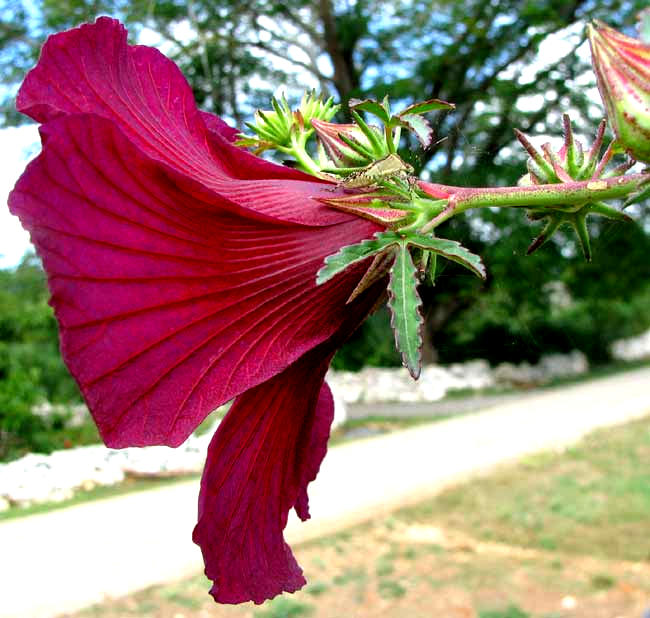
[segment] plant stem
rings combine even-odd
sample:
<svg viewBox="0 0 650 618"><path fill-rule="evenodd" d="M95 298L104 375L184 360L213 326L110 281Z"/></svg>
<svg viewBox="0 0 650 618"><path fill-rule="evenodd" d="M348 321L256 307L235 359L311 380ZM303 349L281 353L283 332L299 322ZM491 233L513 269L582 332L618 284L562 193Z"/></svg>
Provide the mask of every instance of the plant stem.
<svg viewBox="0 0 650 618"><path fill-rule="evenodd" d="M279 150L291 155L297 160L300 169L315 176L320 176L321 172L321 169L311 157L306 149L307 135L303 133L297 137L293 136L291 140L291 147L277 148Z"/></svg>
<svg viewBox="0 0 650 618"><path fill-rule="evenodd" d="M428 192L427 187L431 190L449 195L446 208L438 215L421 228L421 233L427 233L445 221L456 215L469 209L489 207L552 208L565 209L573 207L578 208L587 203L625 197L639 188L642 183L650 181L650 174L639 173L626 176L595 180L568 182L564 183L490 188L474 188L452 187L421 183L421 187Z"/></svg>

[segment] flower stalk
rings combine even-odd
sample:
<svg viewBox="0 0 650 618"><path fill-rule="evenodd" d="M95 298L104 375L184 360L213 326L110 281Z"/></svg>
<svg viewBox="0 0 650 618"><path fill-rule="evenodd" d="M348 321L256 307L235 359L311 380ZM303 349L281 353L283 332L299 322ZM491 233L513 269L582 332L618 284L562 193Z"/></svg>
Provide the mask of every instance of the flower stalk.
<svg viewBox="0 0 650 618"><path fill-rule="evenodd" d="M422 182L418 184L426 193L435 189L448 192L449 196L446 208L433 219L429 221L420 229L420 233L429 233L441 224L454 216L471 209L491 207L542 208L568 211L575 210L588 203L627 197L639 189L641 185L650 181L650 174L640 173L605 179L567 182L563 183L523 186L470 188L466 187L452 187Z"/></svg>

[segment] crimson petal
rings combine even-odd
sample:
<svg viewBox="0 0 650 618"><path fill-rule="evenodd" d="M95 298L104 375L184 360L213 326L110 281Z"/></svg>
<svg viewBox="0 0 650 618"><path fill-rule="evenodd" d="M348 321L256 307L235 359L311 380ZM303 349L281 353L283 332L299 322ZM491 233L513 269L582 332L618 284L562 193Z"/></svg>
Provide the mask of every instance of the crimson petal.
<svg viewBox="0 0 650 618"><path fill-rule="evenodd" d="M31 163L9 198L10 207L31 233L49 277L53 305L61 327L62 352L87 401L107 445L180 444L208 412L232 397L271 378L338 330L347 312L356 313L357 307L342 308L362 273L352 270L322 286L315 286L315 275L325 256L377 232L378 226L358 218L325 227L307 227L245 216L228 200L190 192L187 180L133 146L113 123L95 116L77 114L47 123L44 152ZM302 200L305 216L320 207L311 199Z"/></svg>
<svg viewBox="0 0 650 618"><path fill-rule="evenodd" d="M37 66L29 72L18 94L17 109L43 124L61 116L85 113L94 114L113 121L130 141L148 155L243 208L252 209L278 219L308 225L327 225L349 220L349 216L322 205L317 208L304 208L305 198L312 197L328 198L336 195L332 185L293 169L263 160L235 146L225 124L197 110L191 88L176 65L152 47L127 45L127 30L117 21L103 16L95 22L50 37L44 46Z"/></svg>
<svg viewBox="0 0 650 618"><path fill-rule="evenodd" d="M333 414L333 401L329 389L323 381L333 347L330 341L306 355L277 376L240 396L222 422L211 442L201 484L199 504L199 520L192 537L201 548L206 566L206 574L214 583L211 592L217 602L238 603L251 600L260 603L283 592L294 592L306 583L302 572L283 537L289 511L293 506L302 519L308 518L306 485L315 478L325 453ZM347 320L358 322L359 314Z"/></svg>
<svg viewBox="0 0 650 618"><path fill-rule="evenodd" d="M237 129L232 127L225 122L218 116L214 114L202 111L199 112L206 128L211 135L218 135L223 137L230 142L236 141L237 137L240 133Z"/></svg>

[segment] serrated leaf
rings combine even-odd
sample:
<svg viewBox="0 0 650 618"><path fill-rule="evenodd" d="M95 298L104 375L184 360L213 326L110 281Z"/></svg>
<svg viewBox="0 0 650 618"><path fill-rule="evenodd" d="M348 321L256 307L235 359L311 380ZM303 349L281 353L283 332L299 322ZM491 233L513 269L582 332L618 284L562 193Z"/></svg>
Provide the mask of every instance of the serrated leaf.
<svg viewBox="0 0 650 618"><path fill-rule="evenodd" d="M469 269L482 279L486 279L486 270L481 258L464 247L458 242L452 240L426 236L418 234L412 234L408 236L408 243L423 249L428 250L445 258L456 262Z"/></svg>
<svg viewBox="0 0 650 618"><path fill-rule="evenodd" d="M374 238L365 240L357 244L347 246L342 248L336 253L325 258L324 266L318 271L316 281L317 285L321 285L350 266L363 260L385 249L391 245L399 242L400 237L391 232L377 233Z"/></svg>
<svg viewBox="0 0 650 618"><path fill-rule="evenodd" d="M346 304L350 303L358 297L362 293L387 274L394 260L397 249L392 246L376 254L370 266L348 298Z"/></svg>
<svg viewBox="0 0 650 618"><path fill-rule="evenodd" d="M431 143L433 134L433 130L426 119L416 114L407 114L409 115L399 116L401 124L407 128L415 134L424 149L428 148Z"/></svg>
<svg viewBox="0 0 650 618"><path fill-rule="evenodd" d="M409 106L400 112L397 116L403 117L404 115L415 114L422 114L443 109L455 109L455 104L436 99L431 99L426 101L416 103Z"/></svg>
<svg viewBox="0 0 650 618"><path fill-rule="evenodd" d="M351 110L367 112L377 117L387 126L390 122L390 116L389 114L382 104L374 100L366 99L368 100L359 100L353 99L348 103Z"/></svg>
<svg viewBox="0 0 650 618"><path fill-rule="evenodd" d="M408 248L407 241L402 240L399 244L395 259L391 268L388 289L389 294L388 305L391 315L391 325L393 329L397 348L401 355L403 363L407 368L414 379L419 377L421 369L422 333L423 319L420 309L422 302L417 290L417 271Z"/></svg>

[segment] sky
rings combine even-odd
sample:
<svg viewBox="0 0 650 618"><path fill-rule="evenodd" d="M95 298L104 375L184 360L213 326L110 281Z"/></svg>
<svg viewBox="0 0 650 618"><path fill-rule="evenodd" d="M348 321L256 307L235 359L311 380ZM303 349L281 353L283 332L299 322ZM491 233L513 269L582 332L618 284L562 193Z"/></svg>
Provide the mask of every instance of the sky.
<svg viewBox="0 0 650 618"><path fill-rule="evenodd" d="M39 149L38 129L36 124L0 129L0 268L5 268L17 265L25 252L30 246L28 233L22 227L18 219L10 214L7 205L7 200L9 193L30 159L38 153Z"/></svg>

